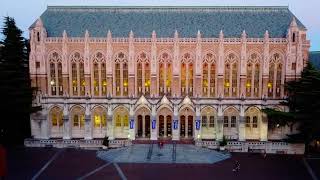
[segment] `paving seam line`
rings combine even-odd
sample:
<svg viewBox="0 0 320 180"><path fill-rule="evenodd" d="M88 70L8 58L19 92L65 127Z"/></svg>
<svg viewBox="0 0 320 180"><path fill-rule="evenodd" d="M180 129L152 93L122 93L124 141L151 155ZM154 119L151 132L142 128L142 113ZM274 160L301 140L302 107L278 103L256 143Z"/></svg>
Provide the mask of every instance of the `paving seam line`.
<svg viewBox="0 0 320 180"><path fill-rule="evenodd" d="M118 173L122 180L127 180L127 179L121 169L117 163L113 163L113 164L115 167Z"/></svg>
<svg viewBox="0 0 320 180"><path fill-rule="evenodd" d="M108 162L110 163L107 163L97 168L90 172L79 178L78 179L78 180L82 180L94 174L104 168L112 163L113 162Z"/></svg>
<svg viewBox="0 0 320 180"><path fill-rule="evenodd" d="M53 157L37 172L32 178L32 180L36 180L42 173L43 172L44 172L47 167L64 151L64 149L60 149L59 151L55 153Z"/></svg>
<svg viewBox="0 0 320 180"><path fill-rule="evenodd" d="M307 170L311 176L313 180L319 180L313 171L309 164L306 160L307 159L303 158L303 162L305 166L307 169Z"/></svg>

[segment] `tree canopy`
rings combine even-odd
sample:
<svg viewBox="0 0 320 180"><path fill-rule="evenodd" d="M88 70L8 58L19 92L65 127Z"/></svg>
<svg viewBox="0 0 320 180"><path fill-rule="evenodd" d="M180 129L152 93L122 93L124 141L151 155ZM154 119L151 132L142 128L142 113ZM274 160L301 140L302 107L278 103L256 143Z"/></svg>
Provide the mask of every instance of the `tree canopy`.
<svg viewBox="0 0 320 180"><path fill-rule="evenodd" d="M0 70L0 100L2 101L0 104L1 117L0 124L0 131L1 139L6 143L12 143L23 142L22 140L26 137L30 136L30 113L36 110L32 107L33 93L33 88L31 88L31 83L29 73L28 54L29 54L26 40L22 36L22 31L17 27L14 19L10 17L4 17L4 24L2 29L2 33L4 38L1 43Z"/></svg>
<svg viewBox="0 0 320 180"><path fill-rule="evenodd" d="M316 69L310 62L304 69L301 74L301 78L295 81L291 81L286 84L286 89L288 93L288 98L285 102L281 103L289 107L289 112L282 112L271 109L265 109L264 111L267 115L269 120L269 124L277 124L278 126L282 126L296 124L300 133L288 136L290 140L297 141L302 141L308 144L314 140L320 139L320 75L320 71Z"/></svg>

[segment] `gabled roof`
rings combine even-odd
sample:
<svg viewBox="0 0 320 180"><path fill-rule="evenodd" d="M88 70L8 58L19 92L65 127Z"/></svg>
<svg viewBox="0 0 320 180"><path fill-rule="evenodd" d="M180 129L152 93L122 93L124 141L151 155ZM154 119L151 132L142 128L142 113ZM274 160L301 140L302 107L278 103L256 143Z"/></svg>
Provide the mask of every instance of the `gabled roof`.
<svg viewBox="0 0 320 180"><path fill-rule="evenodd" d="M225 37L240 37L244 29L249 37L262 37L267 29L271 37L285 37L289 26L294 16L286 6L266 7L241 7L237 6L219 7L191 7L161 6L123 7L105 6L99 7L77 6L48 6L46 11L40 17L47 31L49 37L61 37L64 29L70 37L83 37L86 29L87 29L92 37L106 37L108 29L112 32L112 37L128 37L130 31L133 31L135 37L150 37L154 29L158 37L173 37L174 31L177 30L180 37L195 37L199 29L203 37L218 37L220 30L223 30ZM297 19L298 28L305 28L305 26Z"/></svg>

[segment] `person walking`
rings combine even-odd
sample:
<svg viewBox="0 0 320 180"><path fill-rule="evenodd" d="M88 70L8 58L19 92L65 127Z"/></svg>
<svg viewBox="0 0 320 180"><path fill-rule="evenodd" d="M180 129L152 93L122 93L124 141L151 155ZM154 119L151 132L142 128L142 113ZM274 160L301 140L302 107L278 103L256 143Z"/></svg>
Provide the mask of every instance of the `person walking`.
<svg viewBox="0 0 320 180"><path fill-rule="evenodd" d="M238 172L240 169L240 165L239 161L236 160L234 166L233 170L231 171L235 172Z"/></svg>

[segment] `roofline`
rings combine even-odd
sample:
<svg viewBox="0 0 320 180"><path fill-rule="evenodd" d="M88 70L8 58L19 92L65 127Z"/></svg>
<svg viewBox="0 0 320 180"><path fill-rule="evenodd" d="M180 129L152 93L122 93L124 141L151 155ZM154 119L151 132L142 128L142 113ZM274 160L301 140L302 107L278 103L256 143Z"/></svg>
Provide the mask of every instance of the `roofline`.
<svg viewBox="0 0 320 180"><path fill-rule="evenodd" d="M48 4L47 9L58 9L56 8L65 9L81 9L86 8L91 9L89 8L96 9L150 9L148 8L155 9L164 9L162 8L171 9L216 9L214 8L221 9L266 9L289 9L289 6L62 6L56 5L58 6L52 5L54 6L49 5Z"/></svg>

